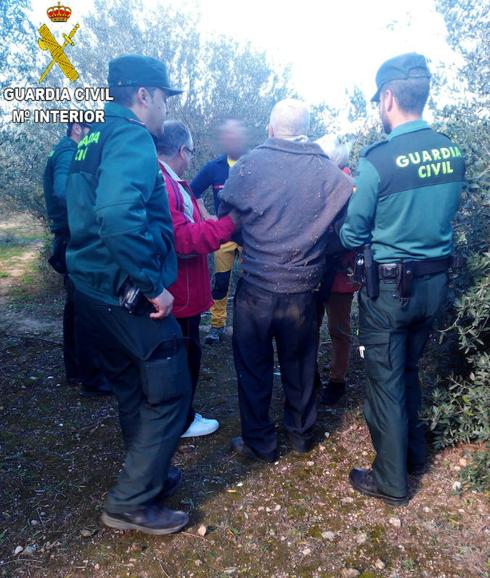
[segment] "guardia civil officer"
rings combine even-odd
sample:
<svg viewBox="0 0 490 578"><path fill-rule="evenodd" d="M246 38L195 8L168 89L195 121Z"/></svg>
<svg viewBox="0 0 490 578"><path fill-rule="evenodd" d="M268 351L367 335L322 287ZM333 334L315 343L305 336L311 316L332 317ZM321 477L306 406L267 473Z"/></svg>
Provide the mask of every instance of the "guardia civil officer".
<svg viewBox="0 0 490 578"><path fill-rule="evenodd" d="M63 316L63 352L66 380L81 382L80 396L89 397L112 394L112 388L101 371L98 358L84 332L83 324L76 322L75 308L73 297L73 287L67 275L65 254L70 235L66 205L66 187L70 166L80 141L90 131L90 125L85 123L69 123L66 134L53 148L49 154L43 177L44 195L50 231L53 235L52 254L48 261L56 271L64 276L66 295Z"/></svg>
<svg viewBox="0 0 490 578"><path fill-rule="evenodd" d="M171 88L165 64L153 58L129 54L109 62L109 88L114 101L105 105L105 122L93 125L90 134L80 142L68 182L68 212L71 237L67 255L68 270L75 287L75 304L86 319L91 321L93 336L119 404L120 422L127 453L117 482L108 495L101 520L108 526L121 529L135 529L154 534L164 534L178 531L188 522L186 513L163 508L162 501L180 481L180 470L170 469L170 462L185 426L190 403L191 386L180 326L172 314L173 297L167 289L177 278L177 263L166 191L158 165L153 136L160 136L167 111L167 98L182 91Z"/></svg>
<svg viewBox="0 0 490 578"><path fill-rule="evenodd" d="M353 468L350 474L351 485L362 493L399 505L406 503L408 494L407 473L422 474L426 463L425 435L418 413L422 402L418 376L418 364L436 316L446 301L452 242L451 222L458 208L464 176L464 162L460 150L447 136L435 132L421 117L429 94L430 76L425 57L414 52L387 60L376 74L377 91L372 100L378 103L382 123L388 138L369 147L362 153L358 168L357 189L350 202L346 219L341 231L341 240L348 249L370 243L364 254L366 282L359 295L360 313L360 343L363 348L368 379L364 412L376 454L371 470Z"/></svg>

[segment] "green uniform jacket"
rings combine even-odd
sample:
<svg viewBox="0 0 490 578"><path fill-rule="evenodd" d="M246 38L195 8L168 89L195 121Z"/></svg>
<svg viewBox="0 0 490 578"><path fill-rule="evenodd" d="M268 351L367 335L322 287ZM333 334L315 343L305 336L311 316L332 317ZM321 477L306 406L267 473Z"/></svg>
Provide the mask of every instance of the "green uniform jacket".
<svg viewBox="0 0 490 578"><path fill-rule="evenodd" d="M93 125L89 134L80 142L72 165L67 187L68 215L71 237L67 253L67 264L70 277L78 290L86 295L110 304L117 304L121 287L128 278L149 298L154 298L175 281L177 276L177 261L174 247L173 230L164 183L158 166L155 146L151 134L130 110L113 103L107 103L105 107L105 122Z"/></svg>
<svg viewBox="0 0 490 578"><path fill-rule="evenodd" d="M77 148L77 144L69 137L65 135L50 152L44 173L43 181L45 201L48 217L50 229L52 233L62 233L68 236L68 224L66 204L66 189L70 166Z"/></svg>
<svg viewBox="0 0 490 578"><path fill-rule="evenodd" d="M452 248L452 221L459 206L461 190L464 182L464 161L460 150L447 136L434 132L425 121L419 120L405 123L394 129L387 140L368 147L361 154L356 182L356 190L350 201L345 222L339 234L344 247L354 248L371 242L375 261L382 263L403 260L418 260L442 258L450 255Z"/></svg>

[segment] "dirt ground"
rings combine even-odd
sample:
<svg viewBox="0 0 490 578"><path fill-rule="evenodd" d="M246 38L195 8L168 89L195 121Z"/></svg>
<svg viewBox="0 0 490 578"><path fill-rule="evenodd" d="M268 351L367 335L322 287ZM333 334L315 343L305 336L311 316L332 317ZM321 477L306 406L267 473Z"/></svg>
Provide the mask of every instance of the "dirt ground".
<svg viewBox="0 0 490 578"><path fill-rule="evenodd" d="M218 418L222 427L211 437L182 441L174 461L184 472L184 483L168 505L186 510L192 520L184 532L163 538L106 529L99 521L101 502L116 476L123 457L115 400L80 400L76 387L64 384L60 328L63 296L55 281L48 290L36 281L35 259L40 243L39 239L10 240L12 254L5 253L5 240L0 239L0 476L0 576L65 577L228 577L382 577L473 578L489 576L490 510L487 496L462 490L458 484L459 473L475 447L461 446L433 455L429 474L412 481L412 498L408 506L396 509L353 492L347 478L350 467L370 464L372 449L362 413L364 375L361 362L354 351L349 391L336 409L319 408L317 446L306 456L289 454L281 424L282 392L277 378L272 412L280 431L281 457L275 465L249 464L229 453L229 439L240 431L230 337L218 346L204 346L202 377L195 406L203 415ZM328 375L329 341L323 333L320 360L325 379ZM430 351L425 362L430 371Z"/></svg>

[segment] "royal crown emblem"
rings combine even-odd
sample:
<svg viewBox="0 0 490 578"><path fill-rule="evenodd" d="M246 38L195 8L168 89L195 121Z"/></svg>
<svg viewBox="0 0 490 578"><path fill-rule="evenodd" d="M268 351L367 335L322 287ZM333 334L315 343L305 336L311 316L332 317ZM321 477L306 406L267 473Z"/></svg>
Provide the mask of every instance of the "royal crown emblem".
<svg viewBox="0 0 490 578"><path fill-rule="evenodd" d="M54 66L58 65L62 72L72 82L76 81L79 77L78 73L66 54L65 51L68 45L74 46L73 38L80 26L76 24L69 34L63 33L64 42L61 45L45 23L38 30L40 37L38 40L38 44L41 50L46 51L50 54L51 60L39 79L39 83L42 83ZM71 7L63 6L59 0L57 5L47 9L47 15L52 22L67 22L72 13Z"/></svg>
<svg viewBox="0 0 490 578"><path fill-rule="evenodd" d="M67 22L71 15L72 11L68 6L62 6L59 1L58 4L59 5L51 7L47 9L47 14L50 20L54 22Z"/></svg>

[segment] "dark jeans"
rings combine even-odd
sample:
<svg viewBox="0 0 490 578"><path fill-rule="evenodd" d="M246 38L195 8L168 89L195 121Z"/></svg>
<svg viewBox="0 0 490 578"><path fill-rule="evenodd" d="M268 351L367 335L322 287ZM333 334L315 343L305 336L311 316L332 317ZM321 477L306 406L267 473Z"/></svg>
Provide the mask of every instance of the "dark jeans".
<svg viewBox="0 0 490 578"><path fill-rule="evenodd" d="M197 315L189 318L176 318L181 328L183 336L185 340L186 349L192 386L192 398L186 424L184 430L185 432L194 420L195 412L193 406L193 402L199 378L202 353L199 329L201 316Z"/></svg>
<svg viewBox="0 0 490 578"><path fill-rule="evenodd" d="M284 425L289 434L298 439L308 439L312 437L317 415L315 400L315 373L318 344L317 318L318 314L317 295L312 292L293 294L276 294L261 289L240 279L237 289L234 304L233 337L233 349L237 376L242 432L242 437L247 445L261 454L270 455L277 449L277 440L274 426L269 417L269 412L273 387L274 349L272 344L275 339L285 396Z"/></svg>
<svg viewBox="0 0 490 578"><path fill-rule="evenodd" d="M102 360L104 372L111 381L118 402L121 427L127 453L117 483L108 494L106 505L108 511L116 513L132 511L150 503L160 493L167 478L169 465L183 431L191 397L191 383L182 335L179 325L173 316L160 320L149 319L149 311L140 315L130 314L123 308L105 304L76 291L75 302L78 314L90 326L92 339Z"/></svg>
<svg viewBox="0 0 490 578"><path fill-rule="evenodd" d="M408 493L407 466L424 464L426 457L425 429L418 416L421 405L421 393L418 374L418 365L431 330L435 318L446 301L447 293L447 273L413 279L412 296L407 304L403 305L398 298L394 297L395 285L381 281L379 298L375 299L368 298L364 288L359 292L360 318L360 344L365 347L365 362L368 378L364 411L374 447L377 453L373 466L374 477L379 488L390 496L402 497Z"/></svg>

